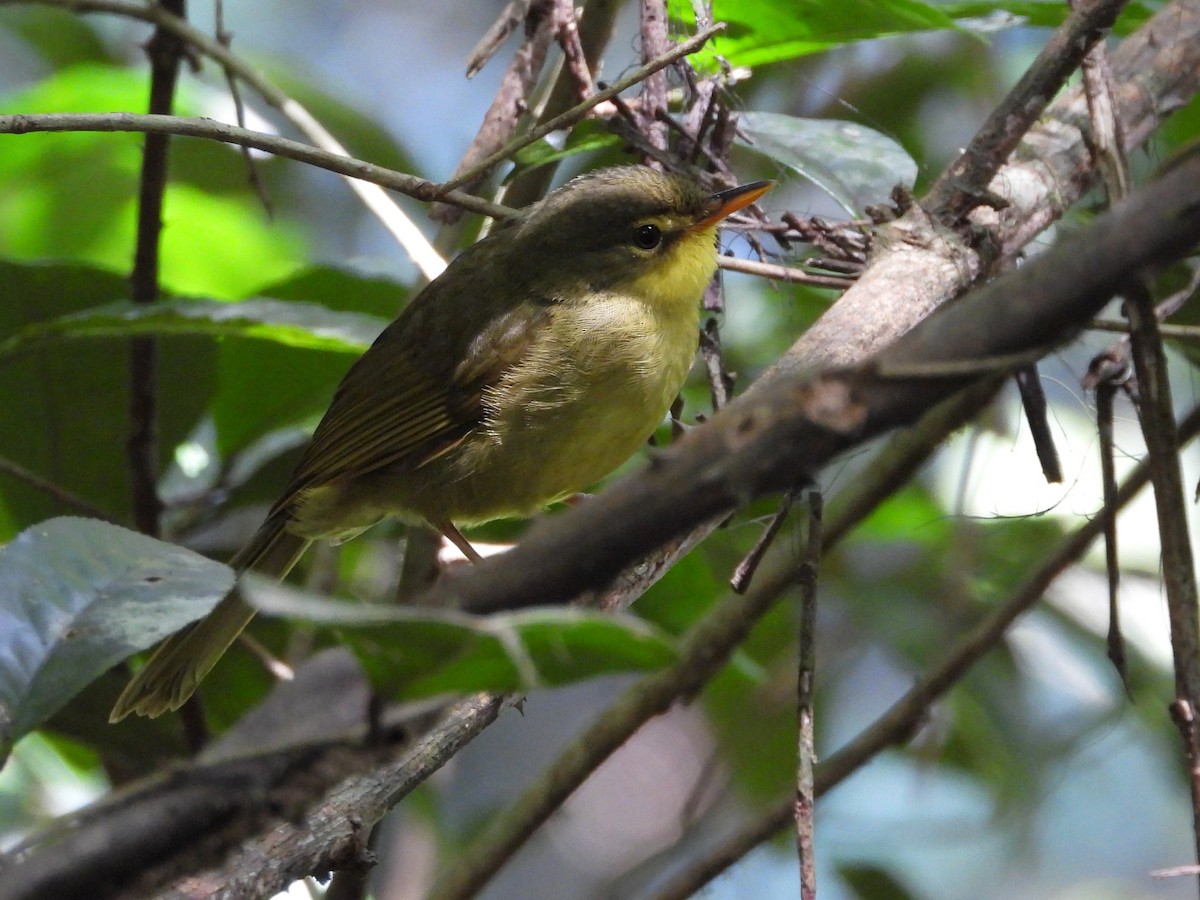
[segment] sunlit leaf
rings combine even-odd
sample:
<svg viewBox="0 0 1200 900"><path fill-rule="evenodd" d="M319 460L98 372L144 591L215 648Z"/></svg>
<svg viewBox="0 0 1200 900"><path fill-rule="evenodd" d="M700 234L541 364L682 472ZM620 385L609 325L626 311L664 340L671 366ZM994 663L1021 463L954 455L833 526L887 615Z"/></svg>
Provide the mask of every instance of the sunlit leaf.
<svg viewBox="0 0 1200 900"><path fill-rule="evenodd" d="M19 259L68 259L90 263L115 272L127 273L132 263L143 136L126 132L0 135L0 253ZM301 264L303 245L297 229L285 221L272 221L242 179L245 163L235 148L193 140L176 140L172 145L173 167L190 173L189 182L171 181L165 193L160 282L171 291L234 299L247 296L266 283L286 276ZM0 113L52 112L145 111L145 76L136 70L88 63L65 68L27 90L0 98ZM178 115L196 115L201 109L185 82L175 100ZM204 157L205 165L187 165L193 155ZM282 164L279 160L259 161L260 169ZM239 174L231 187L230 172Z"/></svg>
<svg viewBox="0 0 1200 900"><path fill-rule="evenodd" d="M955 28L954 20L938 6L916 0L844 0L835 4L818 0L717 0L713 5L713 20L727 24L728 28L691 59L702 68L716 68L718 56L732 65L751 67L791 59L853 42L908 32ZM694 27L694 14L691 0L670 0L668 9L672 18Z"/></svg>

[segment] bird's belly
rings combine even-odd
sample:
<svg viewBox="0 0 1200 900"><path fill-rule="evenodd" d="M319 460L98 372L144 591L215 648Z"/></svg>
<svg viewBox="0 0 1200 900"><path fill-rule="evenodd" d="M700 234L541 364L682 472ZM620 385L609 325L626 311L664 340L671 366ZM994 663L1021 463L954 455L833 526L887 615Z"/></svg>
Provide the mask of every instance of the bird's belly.
<svg viewBox="0 0 1200 900"><path fill-rule="evenodd" d="M516 372L504 389L507 400L497 403L484 425L444 460L445 476L436 502L450 520L468 524L501 517L529 515L553 501L586 489L626 461L643 446L661 422L686 377L695 353L696 324L684 321L674 334L660 327L647 327L589 348L590 357L581 359L578 347L571 361L542 361L534 374ZM552 378L547 372L571 373ZM654 366L645 364L650 358L660 361Z"/></svg>
<svg viewBox="0 0 1200 900"><path fill-rule="evenodd" d="M389 514L405 520L450 521L464 526L499 518L528 516L554 501L586 489L634 455L656 429L682 385L695 353L697 317L682 317L665 328L661 322L637 322L622 318L631 328L615 336L610 329L594 329L608 338L570 347L571 359L562 358L562 342L551 342L536 360L531 357L484 397L487 412L481 425L448 451L419 465L368 473L310 495L304 507L302 525L307 536L332 536L334 519L341 534L359 531Z"/></svg>

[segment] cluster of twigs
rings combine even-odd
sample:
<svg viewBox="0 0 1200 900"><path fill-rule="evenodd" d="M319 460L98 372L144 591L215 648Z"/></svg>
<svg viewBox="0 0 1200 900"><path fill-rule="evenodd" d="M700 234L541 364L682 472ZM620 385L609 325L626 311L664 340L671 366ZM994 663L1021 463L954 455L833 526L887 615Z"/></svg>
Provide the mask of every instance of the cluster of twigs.
<svg viewBox="0 0 1200 900"><path fill-rule="evenodd" d="M724 261L725 266L844 289L865 263L861 278L768 374L704 428L688 434L647 471L529 535L516 550L428 593L486 610L570 599L587 589L604 608L624 607L746 499L772 490L789 493L836 452L899 423L912 423L819 518L811 502L810 551L802 561L761 544L738 580L740 590L719 603L684 636L677 664L639 680L568 746L520 801L494 821L433 890L438 898L472 896L596 767L648 720L693 694L713 677L754 624L795 584L805 585L798 792L752 820L681 872L657 896L683 898L798 816L804 895L812 897L812 812L816 798L917 728L929 709L1086 548L1141 486L1153 477L1160 508L1177 672L1176 714L1190 764L1200 847L1200 746L1193 720L1200 693L1195 587L1179 505L1178 446L1200 427L1196 412L1176 428L1152 313L1136 278L1143 265L1185 251L1200 202L1155 197L1159 209L1181 220L1173 240L1145 225L1141 208L1116 219L1103 249L1128 296L1149 459L1112 493L1102 512L1075 532L878 720L824 762L812 756L812 619L818 558L910 477L947 437L988 403L1005 376L1089 319L1107 288L1082 276L1066 286L1047 275L1015 273L1032 299L1026 312L1004 303L1009 321L968 352L960 334L923 326L891 350L875 355L974 283L1005 266L1029 238L1074 202L1099 168L1082 136L1110 129L1124 152L1152 134L1169 99L1195 94L1200 66L1200 1L1176 0L1121 45L1109 63L1116 81L1141 88L1114 95L1104 78L1050 101L1115 19L1121 2L1098 0L1073 14L996 113L927 195L887 226L868 265L860 230L790 217L744 225L784 245L801 240L823 253L815 274L770 263ZM648 164L687 168L722 185L731 182L728 153L736 125L720 77L698 78L684 59L720 28L671 46L661 2L642 2L643 66L606 89L594 82L616 4L587 4L580 19L569 0L514 0L473 58L472 69L483 65L509 30L525 31L483 128L450 182L436 184L350 159L303 109L236 56L227 43L188 26L181 3L145 5L114 0L42 0L82 12L106 12L153 23L150 116L0 116L0 134L39 130L128 130L148 133L134 282L138 300L152 303L157 293L156 235L169 134L198 136L263 149L459 209L506 217L545 190L552 167L523 174L506 187L505 206L467 193L522 147L599 111ZM103 846L103 870L114 882L155 890L190 871L193 885L220 884L233 894L269 894L298 877L335 869L357 874L369 860L367 835L391 807L497 717L505 700L485 697L462 702L420 731L374 731L372 741L337 739L324 746L189 770L79 824L76 842L63 844L9 881L11 896L33 896L95 876L99 863L86 847ZM188 52L208 57L299 127L317 146L169 115L179 60ZM133 355L130 458L138 526L151 534L157 529L154 346L144 339ZM190 835L167 867L150 861L151 837L168 816L213 824ZM415 255L431 275L438 265L379 191L358 187ZM235 776L248 806L214 806L210 785ZM1032 157L1041 188L1018 197L1004 192ZM710 334L707 359L715 398L728 395L728 382ZM675 71L685 100L670 105L666 72ZM565 64L553 78L545 73L555 43ZM825 378L800 375L824 364L841 368ZM1144 242L1120 242L1134 221ZM623 100L619 94L639 84L640 96Z"/></svg>

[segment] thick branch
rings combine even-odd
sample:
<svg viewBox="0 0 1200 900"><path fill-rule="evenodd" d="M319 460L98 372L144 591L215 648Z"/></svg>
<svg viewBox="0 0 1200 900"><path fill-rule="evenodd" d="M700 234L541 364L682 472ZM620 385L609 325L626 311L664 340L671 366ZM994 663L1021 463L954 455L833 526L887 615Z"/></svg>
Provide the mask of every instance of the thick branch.
<svg viewBox="0 0 1200 900"><path fill-rule="evenodd" d="M915 206L894 223L879 229L871 262L855 284L801 336L769 374L795 373L819 366L854 364L892 341L975 282L986 265L978 253L936 222L943 211L928 198L921 204L933 218ZM988 241L1003 258L1011 257L1075 203L1096 177L1086 142L1088 115L1083 90L1071 89L1053 103L988 186L988 191L1008 204L1001 213L977 209L972 221L989 229ZM1109 55L1118 91L1116 108L1128 152L1143 144L1168 114L1184 105L1200 88L1200 0L1174 0Z"/></svg>

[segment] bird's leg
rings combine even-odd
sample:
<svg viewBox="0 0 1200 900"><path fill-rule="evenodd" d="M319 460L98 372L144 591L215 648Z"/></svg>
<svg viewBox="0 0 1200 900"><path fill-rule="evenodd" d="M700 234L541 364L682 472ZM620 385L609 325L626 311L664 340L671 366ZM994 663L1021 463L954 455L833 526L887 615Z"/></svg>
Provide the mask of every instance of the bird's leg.
<svg viewBox="0 0 1200 900"><path fill-rule="evenodd" d="M481 561L482 557L456 527L448 520L430 520L430 525L455 545L464 555L467 559L473 563Z"/></svg>

